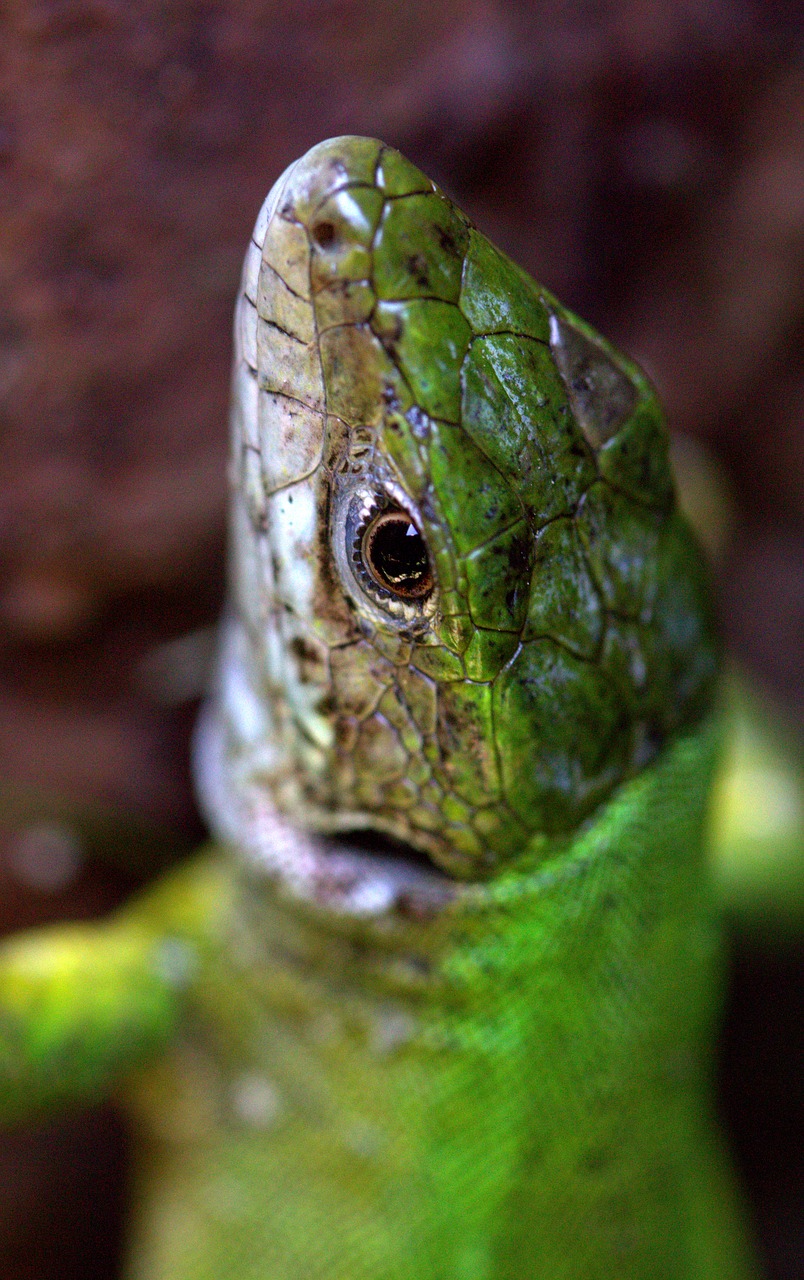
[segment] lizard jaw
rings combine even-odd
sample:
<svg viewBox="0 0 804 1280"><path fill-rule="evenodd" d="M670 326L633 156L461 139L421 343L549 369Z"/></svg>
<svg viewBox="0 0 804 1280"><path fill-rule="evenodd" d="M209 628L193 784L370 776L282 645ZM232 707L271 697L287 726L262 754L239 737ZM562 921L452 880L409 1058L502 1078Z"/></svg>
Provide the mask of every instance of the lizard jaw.
<svg viewBox="0 0 804 1280"><path fill-rule="evenodd" d="M250 870L274 882L280 891L329 912L353 918L377 918L391 916L425 919L436 915L461 892L462 886L428 863L425 855L374 830L326 834L305 830L280 813L264 789L254 786L235 786L223 757L226 742L216 715L208 710L201 718L196 730L194 756L198 790L213 829L226 845L233 848Z"/></svg>

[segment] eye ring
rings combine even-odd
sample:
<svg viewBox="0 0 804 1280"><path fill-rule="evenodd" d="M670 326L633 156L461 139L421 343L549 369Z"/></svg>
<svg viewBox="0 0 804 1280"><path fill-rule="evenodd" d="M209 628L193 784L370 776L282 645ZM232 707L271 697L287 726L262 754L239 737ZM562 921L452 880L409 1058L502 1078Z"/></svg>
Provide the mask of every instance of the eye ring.
<svg viewBox="0 0 804 1280"><path fill-rule="evenodd" d="M424 601L432 592L434 585L434 575L425 541L420 531L407 512L396 506L379 511L361 532L355 542L361 562L375 584L383 591L403 600Z"/></svg>
<svg viewBox="0 0 804 1280"><path fill-rule="evenodd" d="M410 634L422 634L431 629L438 612L439 586L435 562L422 529L422 521L412 500L393 477L372 467L366 475L366 467L359 473L335 471L330 520L330 546L337 572L346 593L361 619L381 628L391 627Z"/></svg>

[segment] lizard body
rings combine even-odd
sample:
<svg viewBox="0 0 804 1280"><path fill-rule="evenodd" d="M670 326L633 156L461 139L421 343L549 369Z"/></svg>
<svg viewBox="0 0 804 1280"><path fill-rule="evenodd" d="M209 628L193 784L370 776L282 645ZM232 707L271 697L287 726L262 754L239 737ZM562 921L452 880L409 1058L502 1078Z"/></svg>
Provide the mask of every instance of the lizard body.
<svg viewBox="0 0 804 1280"><path fill-rule="evenodd" d="M645 376L494 248L429 180L393 150L372 139L342 138L318 145L283 175L264 204L248 251L236 316L233 387L231 595L215 689L197 735L198 792L222 847L166 879L109 923L12 940L0 964L0 1109L10 1118L36 1106L122 1090L139 1136L130 1280L528 1280L740 1280L754 1274L710 1105L710 1046L719 982L719 937L705 873L704 828L718 741L717 648L701 556L675 505L660 410Z"/></svg>

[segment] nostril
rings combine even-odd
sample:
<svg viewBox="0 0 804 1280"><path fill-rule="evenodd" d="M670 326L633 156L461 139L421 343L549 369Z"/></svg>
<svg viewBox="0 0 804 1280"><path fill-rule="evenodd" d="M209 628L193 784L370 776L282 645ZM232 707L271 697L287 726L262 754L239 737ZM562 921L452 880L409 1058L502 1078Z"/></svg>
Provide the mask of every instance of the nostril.
<svg viewBox="0 0 804 1280"><path fill-rule="evenodd" d="M312 236L314 240L320 247L325 248L332 246L336 238L336 229L333 223L329 221L322 221L315 224L312 229Z"/></svg>

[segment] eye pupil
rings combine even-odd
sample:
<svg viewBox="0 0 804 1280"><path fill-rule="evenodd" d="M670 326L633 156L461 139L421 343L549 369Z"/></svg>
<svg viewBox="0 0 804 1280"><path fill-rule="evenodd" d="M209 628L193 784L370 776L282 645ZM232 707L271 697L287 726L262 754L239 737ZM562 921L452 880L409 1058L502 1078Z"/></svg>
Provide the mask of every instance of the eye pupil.
<svg viewBox="0 0 804 1280"><path fill-rule="evenodd" d="M426 545L423 537L405 512L385 512L374 520L364 534L362 549L364 562L371 575L380 586L397 595L411 599L419 599L429 594L433 586L433 576Z"/></svg>

